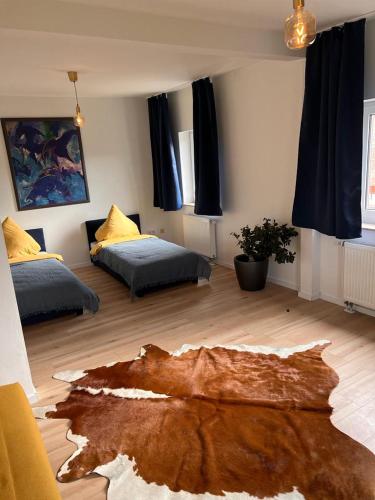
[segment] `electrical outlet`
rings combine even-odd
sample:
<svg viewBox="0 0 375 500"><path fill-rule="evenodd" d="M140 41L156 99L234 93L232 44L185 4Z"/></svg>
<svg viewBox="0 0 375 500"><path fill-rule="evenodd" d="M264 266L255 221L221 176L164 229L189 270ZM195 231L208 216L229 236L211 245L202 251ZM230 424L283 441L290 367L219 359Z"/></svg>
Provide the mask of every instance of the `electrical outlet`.
<svg viewBox="0 0 375 500"><path fill-rule="evenodd" d="M160 234L165 234L165 229L163 228L160 229Z"/></svg>

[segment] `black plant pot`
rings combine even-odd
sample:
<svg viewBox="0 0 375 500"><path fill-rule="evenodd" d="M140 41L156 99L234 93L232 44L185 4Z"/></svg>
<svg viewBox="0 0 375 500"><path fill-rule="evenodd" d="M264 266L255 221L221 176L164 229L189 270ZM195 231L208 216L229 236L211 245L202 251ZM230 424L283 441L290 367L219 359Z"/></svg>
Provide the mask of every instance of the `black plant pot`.
<svg viewBox="0 0 375 500"><path fill-rule="evenodd" d="M260 261L249 260L247 255L242 254L234 257L234 263L237 277L240 288L247 291L256 291L264 289L266 282L268 270L268 258Z"/></svg>

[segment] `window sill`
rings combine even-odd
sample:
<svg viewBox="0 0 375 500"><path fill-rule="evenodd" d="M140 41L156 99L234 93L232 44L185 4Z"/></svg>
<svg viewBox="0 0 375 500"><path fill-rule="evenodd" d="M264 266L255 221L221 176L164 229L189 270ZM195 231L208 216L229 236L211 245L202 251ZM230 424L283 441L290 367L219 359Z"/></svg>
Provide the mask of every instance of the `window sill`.
<svg viewBox="0 0 375 500"><path fill-rule="evenodd" d="M362 229L373 231L375 231L375 224L373 224L363 223L362 225Z"/></svg>

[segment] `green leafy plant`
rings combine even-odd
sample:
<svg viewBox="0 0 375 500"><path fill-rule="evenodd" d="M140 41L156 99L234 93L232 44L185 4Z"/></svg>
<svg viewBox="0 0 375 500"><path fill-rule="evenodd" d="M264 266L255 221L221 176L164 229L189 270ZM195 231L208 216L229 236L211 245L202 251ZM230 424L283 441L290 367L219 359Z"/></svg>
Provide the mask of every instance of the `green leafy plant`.
<svg viewBox="0 0 375 500"><path fill-rule="evenodd" d="M237 242L244 254L248 256L249 260L262 261L274 254L276 263L290 263L294 262L295 256L295 252L291 252L288 248L291 242L292 238L296 237L298 234L295 228L286 224L281 225L274 220L265 218L262 225L257 225L252 229L248 225L240 229L240 234L236 233L231 233L237 240Z"/></svg>

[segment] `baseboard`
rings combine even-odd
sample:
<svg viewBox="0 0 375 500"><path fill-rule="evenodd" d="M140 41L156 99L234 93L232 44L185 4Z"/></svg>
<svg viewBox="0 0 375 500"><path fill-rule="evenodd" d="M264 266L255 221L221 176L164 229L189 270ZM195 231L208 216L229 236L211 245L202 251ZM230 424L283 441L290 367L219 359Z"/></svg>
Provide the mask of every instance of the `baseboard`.
<svg viewBox="0 0 375 500"><path fill-rule="evenodd" d="M358 306L354 305L354 307L355 311L360 313L365 314L370 316L375 317L375 311L371 309L366 308L361 306Z"/></svg>
<svg viewBox="0 0 375 500"><path fill-rule="evenodd" d="M313 294L309 292L301 291L301 289L298 293L299 298L301 298L308 301L314 301L320 299L321 297L319 293Z"/></svg>
<svg viewBox="0 0 375 500"><path fill-rule="evenodd" d="M312 294L308 292L299 291L298 296L304 300L313 301L320 299L337 305L343 307L345 307L344 299L339 297L328 294L322 293L316 293ZM298 291L298 284L291 282L287 280L284 280L270 276L267 281L293 290ZM355 311L360 313L375 317L375 311L370 309L354 305ZM234 269L234 262L228 262L218 259L217 258L216 264L227 268Z"/></svg>
<svg viewBox="0 0 375 500"><path fill-rule="evenodd" d="M39 398L37 391L35 390L36 391L32 393L27 395L27 397L29 401L30 404L34 404L38 402Z"/></svg>
<svg viewBox="0 0 375 500"><path fill-rule="evenodd" d="M267 279L267 281L277 285L297 291L298 289L298 285L294 282L287 280L282 279L274 277L275 276L269 276Z"/></svg>
<svg viewBox="0 0 375 500"><path fill-rule="evenodd" d="M86 261L81 263L67 264L67 265L70 269L75 270L73 269L83 268L91 266L91 261Z"/></svg>
<svg viewBox="0 0 375 500"><path fill-rule="evenodd" d="M234 270L234 264L232 260L232 262L228 262L218 259L216 259L215 262L216 264L221 266L224 267Z"/></svg>
<svg viewBox="0 0 375 500"><path fill-rule="evenodd" d="M321 292L319 298L322 300L338 305L343 307L345 306L344 299L339 297L328 294L322 293Z"/></svg>
<svg viewBox="0 0 375 500"><path fill-rule="evenodd" d="M341 298L327 294L321 294L320 298L328 302L338 305L342 307L345 307L345 302L343 298ZM354 304L354 311L357 312L374 317L375 317L375 310L370 309L357 305Z"/></svg>
<svg viewBox="0 0 375 500"><path fill-rule="evenodd" d="M298 285L292 281L280 279L273 276L269 276L267 279L267 283L268 282L291 289L297 291L298 289ZM217 264L227 268L234 269L234 265L233 261L231 262L224 261L217 258L216 263Z"/></svg>

